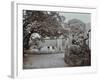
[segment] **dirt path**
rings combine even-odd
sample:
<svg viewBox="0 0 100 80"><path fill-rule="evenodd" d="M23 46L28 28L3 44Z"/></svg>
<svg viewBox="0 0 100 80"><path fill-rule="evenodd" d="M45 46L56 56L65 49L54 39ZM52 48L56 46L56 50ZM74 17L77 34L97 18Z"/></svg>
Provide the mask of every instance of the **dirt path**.
<svg viewBox="0 0 100 80"><path fill-rule="evenodd" d="M23 68L25 69L29 69L42 68L50 68L63 67L67 67L67 65L64 61L64 54L62 53L58 53L60 54L42 54L38 55L34 54L31 54L26 57L24 57L24 64Z"/></svg>

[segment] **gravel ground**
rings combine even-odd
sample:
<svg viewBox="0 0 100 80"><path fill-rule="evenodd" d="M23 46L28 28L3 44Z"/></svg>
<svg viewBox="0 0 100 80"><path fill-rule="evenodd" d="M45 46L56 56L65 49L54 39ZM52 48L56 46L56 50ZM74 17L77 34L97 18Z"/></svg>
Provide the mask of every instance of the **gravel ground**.
<svg viewBox="0 0 100 80"><path fill-rule="evenodd" d="M52 68L63 67L67 67L67 65L64 61L64 53L60 53L58 54L30 54L24 57L23 64L23 69L31 69L44 68Z"/></svg>

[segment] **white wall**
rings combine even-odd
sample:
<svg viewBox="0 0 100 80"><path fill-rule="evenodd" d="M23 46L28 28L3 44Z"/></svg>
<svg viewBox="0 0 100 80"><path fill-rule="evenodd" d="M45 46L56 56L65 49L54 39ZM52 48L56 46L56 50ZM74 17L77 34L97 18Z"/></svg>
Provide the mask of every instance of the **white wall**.
<svg viewBox="0 0 100 80"><path fill-rule="evenodd" d="M10 62L11 58L11 0L1 0L0 5L0 80L11 80L10 76L9 78L10 74L10 72L11 68L10 70L11 60ZM99 70L100 64L100 57L99 59L100 55L99 51L100 45L99 47L100 43L100 35L99 37L100 31L100 21L99 23L100 19L100 1L98 0L26 0L29 1L33 1L35 3L40 4L38 3L45 4L57 4L61 5L64 4L68 5L66 4L71 4L79 6L97 6L98 8L98 12L97 10L98 16L97 18L98 22L98 26L94 26L96 27L96 32L95 32L97 35L95 40L95 44L96 44L98 45L94 47L97 47L97 51L94 51L98 53L98 72L93 74L92 73L88 74L83 74L69 75L67 74L59 76L51 77L48 78L48 77L28 79L24 79L27 80L100 80L100 68ZM23 78L22 80L24 80Z"/></svg>

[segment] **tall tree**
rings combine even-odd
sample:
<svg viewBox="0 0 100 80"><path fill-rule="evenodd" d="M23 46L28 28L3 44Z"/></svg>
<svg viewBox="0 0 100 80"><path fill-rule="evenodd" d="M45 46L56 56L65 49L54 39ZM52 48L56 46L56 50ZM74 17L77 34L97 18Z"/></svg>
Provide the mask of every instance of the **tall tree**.
<svg viewBox="0 0 100 80"><path fill-rule="evenodd" d="M23 43L24 47L24 48L28 48L29 46L28 45L29 39L32 33L37 33L40 34L44 39L46 36L51 37L58 36L62 34L63 32L62 23L64 19L65 18L61 16L60 17L59 12L55 12L45 11L37 11L27 10L23 10L23 39L24 45Z"/></svg>

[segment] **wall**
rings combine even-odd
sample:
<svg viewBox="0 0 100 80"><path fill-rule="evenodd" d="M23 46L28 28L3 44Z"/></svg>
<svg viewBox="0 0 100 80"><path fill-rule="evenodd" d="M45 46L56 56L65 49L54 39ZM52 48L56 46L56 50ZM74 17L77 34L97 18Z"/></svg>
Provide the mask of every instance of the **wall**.
<svg viewBox="0 0 100 80"><path fill-rule="evenodd" d="M0 5L0 80L13 80L10 77L11 57L11 0L1 0ZM67 4L65 5L69 4L81 6L96 6L98 8L97 13L98 15L97 16L98 26L95 27L96 31L95 33L97 36L95 38L95 44L97 44L97 46L95 46L97 49L98 50L94 52L99 53L97 54L98 58L98 69L97 73L83 74L73 74L71 75L67 74L58 76L58 75L54 77L48 77L50 78L46 77L40 78L24 79L27 80L100 80L100 68L99 70L100 64L100 57L99 59L100 55L100 48L99 50L100 46L99 47L100 43L100 35L99 37L100 31L99 32L100 28L100 22L99 24L100 18L100 4L99 6L100 1L98 0L27 0L29 1L33 1L35 3L40 4L38 3L45 4L43 3L48 4L46 3L51 4ZM22 80L24 80L23 78Z"/></svg>

